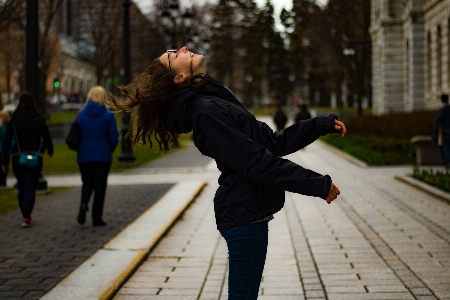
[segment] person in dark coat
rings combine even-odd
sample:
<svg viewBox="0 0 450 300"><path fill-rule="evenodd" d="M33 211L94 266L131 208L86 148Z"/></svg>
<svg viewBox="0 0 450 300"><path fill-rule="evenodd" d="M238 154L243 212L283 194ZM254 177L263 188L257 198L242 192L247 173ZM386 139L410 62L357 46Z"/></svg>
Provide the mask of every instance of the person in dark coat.
<svg viewBox="0 0 450 300"><path fill-rule="evenodd" d="M1 157L3 150L3 143L4 137L6 133L7 125L10 121L10 117L9 112L4 109L0 111L0 157ZM7 177L7 174L2 171L0 173L0 187L6 187L7 183L6 181Z"/></svg>
<svg viewBox="0 0 450 300"><path fill-rule="evenodd" d="M112 161L112 155L118 144L119 135L116 122L112 113L108 111L105 105L105 97L106 93L102 86L94 86L89 92L87 96L87 104L79 114L80 139L77 151L77 161L83 182L81 196L81 201L77 220L80 225L85 224L86 212L88 211L89 201L92 194L94 191L94 199L92 209L92 222L93 226L105 226L106 222L102 219L107 186L107 181ZM76 119L76 116L70 125L72 126Z"/></svg>
<svg viewBox="0 0 450 300"><path fill-rule="evenodd" d="M35 197L36 189L43 165L42 151L46 150L50 159L53 155L53 142L47 124L46 120L39 112L37 108L34 95L27 91L21 94L16 110L13 113L7 128L3 142L2 161L2 171L7 174L11 156L13 172L17 180L18 192L18 200L23 218L21 225L24 228L31 227L35 224L32 218L32 213L35 203ZM22 166L19 162L20 152L38 155L38 165L34 167L28 167Z"/></svg>
<svg viewBox="0 0 450 300"><path fill-rule="evenodd" d="M229 283L228 288L229 298L256 299L265 263L268 240L268 223L284 204L286 191L323 198L329 203L336 199L340 192L329 176L316 173L282 157L298 150L316 140L320 135L335 132L344 137L347 129L334 115L316 118L295 124L279 132L275 132L266 124L258 120L238 101L230 90L205 73L203 56L190 52L186 46L178 50L169 50L153 61L145 71L128 85L120 88L126 100L118 101L113 94L109 94L109 105L115 110L129 110L136 106L137 127L134 131L134 142L152 143L150 138L155 137L161 151L168 151L170 141L178 134L192 132L195 145L201 153L214 159L221 174L219 178L219 187L214 198L214 208L217 228L227 242L229 253Z"/></svg>
<svg viewBox="0 0 450 300"><path fill-rule="evenodd" d="M443 106L439 111L438 115L434 118L433 124L435 128L437 137L436 138L437 147L439 151L441 160L442 163L447 166L450 166L450 107L447 94L442 94L440 98Z"/></svg>
<svg viewBox="0 0 450 300"><path fill-rule="evenodd" d="M300 122L298 121L306 120L311 118L311 115L308 110L306 104L303 104L299 106L299 110L295 117L295 122Z"/></svg>
<svg viewBox="0 0 450 300"><path fill-rule="evenodd" d="M286 124L288 120L286 113L282 110L282 106L278 104L277 109L274 115L273 120L277 128L277 131L280 131L284 129Z"/></svg>

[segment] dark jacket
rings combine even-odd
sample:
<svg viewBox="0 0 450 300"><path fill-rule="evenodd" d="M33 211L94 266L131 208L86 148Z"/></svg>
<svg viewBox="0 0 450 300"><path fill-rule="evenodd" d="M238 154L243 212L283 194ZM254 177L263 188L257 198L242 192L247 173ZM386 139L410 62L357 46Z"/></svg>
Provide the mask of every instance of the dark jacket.
<svg viewBox="0 0 450 300"><path fill-rule="evenodd" d="M267 124L259 121L243 107L230 91L208 75L206 86L200 90L188 89L164 105L163 110L165 119L169 128L179 134L193 131L194 143L201 153L214 159L220 172L219 186L214 199L216 222L219 230L238 226L262 219L275 213L283 207L285 198L285 191L320 197L326 200L331 184L331 178L307 169L281 157L294 152L313 142L321 135L334 131L334 115L316 118L295 124L278 133L273 132Z"/></svg>
<svg viewBox="0 0 450 300"><path fill-rule="evenodd" d="M434 124L439 128L439 130L445 133L450 134L450 105L446 105L442 108L441 108L438 114L434 120Z"/></svg>
<svg viewBox="0 0 450 300"><path fill-rule="evenodd" d="M80 132L80 137L79 146L77 152L77 163L96 162L112 162L112 154L117 146L119 135L114 115L106 109L105 105L100 105L92 101L88 101L85 107L81 111L79 116ZM76 118L72 121L71 126L72 126Z"/></svg>
<svg viewBox="0 0 450 300"><path fill-rule="evenodd" d="M20 119L14 115L7 126L7 129L3 141L2 164L8 166L10 158L10 152L12 156L19 152L17 143L13 143L13 139L15 139L14 126L17 132L19 145L22 152L39 152L43 153L46 149L49 155L53 155L53 142L45 119L43 116L39 115L35 117L31 117L24 119Z"/></svg>

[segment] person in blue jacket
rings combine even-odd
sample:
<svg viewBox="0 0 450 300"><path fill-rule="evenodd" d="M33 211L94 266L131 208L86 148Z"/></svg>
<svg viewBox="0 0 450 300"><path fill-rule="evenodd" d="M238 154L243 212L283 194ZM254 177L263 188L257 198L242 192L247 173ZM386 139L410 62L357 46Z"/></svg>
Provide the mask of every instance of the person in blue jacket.
<svg viewBox="0 0 450 300"><path fill-rule="evenodd" d="M86 219L86 215L90 198L94 191L94 198L92 208L92 222L93 226L105 226L106 224L102 217L107 186L107 181L112 161L112 154L118 145L119 135L114 115L109 111L105 105L105 99L106 93L102 86L96 86L91 88L87 96L87 103L83 109L79 112L79 120L80 136L79 145L77 151L77 161L81 175L82 182L81 201L77 220L79 224L83 225ZM71 125L72 127L77 118L74 118Z"/></svg>
<svg viewBox="0 0 450 300"><path fill-rule="evenodd" d="M108 97L108 106L118 110L130 110L137 105L137 124L133 141L153 144L150 138L155 137L161 151L168 151L170 142L179 134L193 132L194 143L201 153L214 159L221 174L219 178L219 187L214 198L214 208L217 227L227 243L229 258L229 270L228 291L229 299L256 299L265 263L268 241L268 223L284 205L286 191L323 198L330 204L341 193L328 175L321 175L282 157L300 149L313 142L321 135L334 132L344 137L347 129L334 115L309 119L290 126L278 132L274 132L268 125L258 120L237 100L232 92L213 78L205 74L204 57L189 51L187 47L183 47L178 50L169 50L153 61L145 71L128 85L119 88L126 99L119 101L110 93Z"/></svg>

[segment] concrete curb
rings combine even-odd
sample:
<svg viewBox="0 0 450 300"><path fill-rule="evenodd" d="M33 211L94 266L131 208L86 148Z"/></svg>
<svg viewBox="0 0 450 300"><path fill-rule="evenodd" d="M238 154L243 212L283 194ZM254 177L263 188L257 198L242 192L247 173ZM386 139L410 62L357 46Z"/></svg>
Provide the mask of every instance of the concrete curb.
<svg viewBox="0 0 450 300"><path fill-rule="evenodd" d="M176 185L144 213L82 264L67 277L40 299L111 299L121 286L141 263L161 238L201 191L206 184L204 181L184 181Z"/></svg>
<svg viewBox="0 0 450 300"><path fill-rule="evenodd" d="M421 181L411 177L403 175L395 175L394 178L426 192L447 202L448 203L450 203L450 194Z"/></svg>
<svg viewBox="0 0 450 300"><path fill-rule="evenodd" d="M450 194L443 191L419 180L413 178L406 175L395 175L394 178L426 192L447 202L450 203ZM369 166L364 162L346 153L339 149L319 140L315 141L328 150L329 150L343 158L362 168L369 168Z"/></svg>
<svg viewBox="0 0 450 300"><path fill-rule="evenodd" d="M368 168L368 165L364 162L350 155L339 149L324 142L320 140L316 140L315 143L317 143L328 150L336 154L350 162L362 168Z"/></svg>

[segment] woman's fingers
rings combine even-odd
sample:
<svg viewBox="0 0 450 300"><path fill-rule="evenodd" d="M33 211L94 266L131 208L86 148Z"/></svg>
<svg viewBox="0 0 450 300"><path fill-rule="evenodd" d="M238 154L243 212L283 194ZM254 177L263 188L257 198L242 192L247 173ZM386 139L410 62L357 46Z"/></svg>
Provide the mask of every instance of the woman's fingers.
<svg viewBox="0 0 450 300"><path fill-rule="evenodd" d="M330 190L326 199L327 203L329 204L334 200L335 200L340 193L340 191L338 187L332 183Z"/></svg>
<svg viewBox="0 0 450 300"><path fill-rule="evenodd" d="M345 137L346 133L346 128L344 124L344 123L341 122L337 120L334 121L335 130L339 131L340 137L343 138Z"/></svg>

